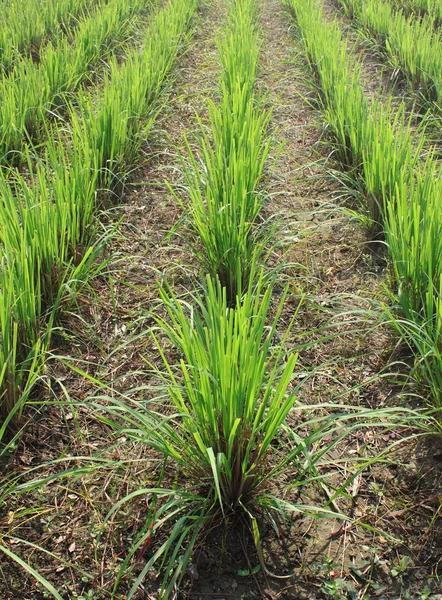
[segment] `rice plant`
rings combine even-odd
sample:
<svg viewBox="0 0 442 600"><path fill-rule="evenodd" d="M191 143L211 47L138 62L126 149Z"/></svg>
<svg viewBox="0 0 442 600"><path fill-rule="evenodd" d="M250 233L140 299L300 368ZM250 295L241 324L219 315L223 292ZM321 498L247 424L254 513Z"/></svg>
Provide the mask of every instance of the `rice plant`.
<svg viewBox="0 0 442 600"><path fill-rule="evenodd" d="M50 307L57 303L58 294L70 263L80 264L95 233L92 216L95 202L97 171L92 164L85 163L85 157L65 150L60 146L51 145L48 151L46 163L38 163L29 183L19 173L15 173L14 180L0 179L1 204L0 209L4 225L1 231L1 241L4 254L9 257L14 255L20 248L34 248L36 272L41 274L40 294L44 307Z"/></svg>
<svg viewBox="0 0 442 600"><path fill-rule="evenodd" d="M1 219L0 238L2 261L0 286L3 315L0 328L3 349L1 365L5 369L1 389L0 415L3 426L15 416L16 420L42 367L44 352L47 348L59 309L69 299L71 303L83 286L104 267L105 261L96 261L110 233L108 231L102 239L92 215L95 199L95 186L98 170L84 164L85 157L77 156L78 162L70 165L62 146L53 146L47 156L47 163L39 163L29 182L17 172L8 179L0 177L0 215Z"/></svg>
<svg viewBox="0 0 442 600"><path fill-rule="evenodd" d="M132 16L146 5L144 0L117 2L116 0L110 2L96 15L85 20L78 29L73 44L64 36L56 43L50 43L41 54L38 65L25 56L17 61L13 72L9 78L0 81L0 164L7 162L19 162L23 159L21 152L28 144L29 139L39 141L41 133L44 129L48 114L64 103L68 92L75 91L81 82L87 77L90 67L98 63L105 53L109 53L115 43L120 41L127 35Z"/></svg>
<svg viewBox="0 0 442 600"><path fill-rule="evenodd" d="M222 69L220 81L221 87L226 89L231 94L236 86L244 89L244 103L253 96L257 76L260 48L259 33L256 22L257 11L256 0L242 0L231 3L227 23L219 35L217 42L218 54Z"/></svg>
<svg viewBox="0 0 442 600"><path fill-rule="evenodd" d="M398 68L410 82L413 88L430 100L439 103L442 97L442 54L440 50L442 42L441 33L433 28L434 20L433 16L425 16L419 20L412 16L408 18L399 10L395 11L389 3L377 0L371 0L365 3L358 0L340 0L342 4L359 26L368 31L370 36L375 38L394 68Z"/></svg>
<svg viewBox="0 0 442 600"><path fill-rule="evenodd" d="M214 497L220 504L224 512L235 511L250 500L265 480L266 463L265 458L271 443L295 400L295 395L287 392L296 363L296 354L290 354L281 372L280 367L284 354L283 343L274 345L277 326L287 293L283 293L269 326L267 322L272 296L272 286L265 286L262 273L255 286L250 285L243 298L238 297L235 308L228 308L226 289L208 277L205 298L195 297L190 314L188 307L180 303L168 288L160 288L160 296L169 318L165 320L157 317L159 327L181 354L180 367L182 382L177 379L156 337L156 345L163 358L167 375L162 376L168 383L168 392L175 408L182 417L182 427L179 432L170 431L173 453L195 480L208 480ZM165 450L167 446L162 433L157 442Z"/></svg>
<svg viewBox="0 0 442 600"><path fill-rule="evenodd" d="M92 95L84 95L78 102L78 110L71 106L70 112L73 130L80 146L91 148L98 161L100 185L111 189L123 176L123 170L132 166L136 160L140 148L156 118L159 108L158 101L164 85L179 52L183 48L186 41L192 16L196 7L196 1L185 3L181 0L175 0L157 13L146 33L141 51L137 48L129 54L124 63L120 66L115 59L110 62L109 75L105 78L102 96L98 100Z"/></svg>
<svg viewBox="0 0 442 600"><path fill-rule="evenodd" d="M39 281L36 281L34 269L35 263L27 260L26 249L21 254L9 258L3 257L0 266L0 327L1 334L0 357L0 443L1 445L11 423L19 421L25 404L37 380L40 375L48 340L46 335L42 334L40 324Z"/></svg>
<svg viewBox="0 0 442 600"><path fill-rule="evenodd" d="M327 25L323 24L322 11L316 7L314 1L298 2L288 0L287 5L295 14L309 65L317 78L319 99L324 117L337 141L337 154L339 159L347 168L358 170L361 164L364 144L364 125L367 120L368 106L360 84L360 66L356 65L353 70L348 61L348 47L336 22Z"/></svg>
<svg viewBox="0 0 442 600"><path fill-rule="evenodd" d="M404 317L396 315L392 321L410 347L415 356L415 373L423 384L427 383L430 387L431 394L437 406L441 407L441 396L442 364L440 348L440 339L442 332L442 247L441 239L442 229L441 211L442 181L439 167L430 154L422 172L417 172L413 186L398 185L395 196L389 201L386 219L386 239L392 260L392 265L397 286L397 302Z"/></svg>
<svg viewBox="0 0 442 600"><path fill-rule="evenodd" d="M183 204L191 231L196 235L191 245L204 270L220 280L222 285L226 287L229 299L234 305L236 296L241 293L242 286L247 287L249 277L256 262L262 261L272 232L268 224L258 223L263 205L263 194L259 189L271 144L268 128L271 114L264 106L264 101L255 91L260 46L256 24L256 8L254 0L231 3L228 23L218 40L218 54L221 65L220 86L221 98L218 104L209 101L208 106L209 113L208 132L203 131L198 142L199 149L193 153L188 145L190 163L185 169L190 201L188 208Z"/></svg>
<svg viewBox="0 0 442 600"><path fill-rule="evenodd" d="M92 404L105 422L113 426L126 438L152 447L177 466L181 474L176 489L158 488L138 492L158 497L159 506L130 555L142 544L148 530L153 535L163 527L171 528L167 538L148 561L127 597L132 599L142 578L155 563L166 571L162 597L167 597L177 579L181 578L198 535L209 523L245 519L254 530L255 540L259 547L259 532L256 519L258 512L282 512L301 509L272 497L268 484L290 461L299 461L299 479L305 477L304 452L309 444L299 441L281 457L275 448L283 423L296 401L296 393L292 378L297 359L296 353L287 353L284 348L290 326L282 339L278 339L277 326L288 290L281 295L276 310L270 315L273 289L261 270L234 307L229 307L225 288L208 275L204 295L195 295L182 303L168 287L160 287L160 295L168 318L156 317L157 329L152 335L165 369L153 369L169 396L170 406L158 413L153 400L146 404L123 397L106 398L107 407L103 406L100 397L92 398ZM162 340L165 336L182 357L177 365L173 364L164 352ZM323 429L323 424L317 427L313 438ZM122 500L111 512L109 518L122 504ZM166 399L161 395L158 400L164 405Z"/></svg>
<svg viewBox="0 0 442 600"><path fill-rule="evenodd" d="M213 143L206 134L200 138L201 148L198 159L188 149L191 158L190 167L186 170L190 201L189 220L191 229L198 235L195 245L196 255L206 271L217 277L228 290L229 298L233 301L243 285L247 285L248 279L255 263L262 259L272 228L265 230L257 221L263 205L262 193L257 189L270 148L270 140L266 135L270 114L264 111L257 113L253 97L244 106L242 88L237 86L231 94L223 94L223 103L220 107L210 104L210 121ZM202 168L196 160L202 160Z"/></svg>
<svg viewBox="0 0 442 600"><path fill-rule="evenodd" d="M100 5L101 0L46 0L36 3L32 0L12 2L2 6L2 21L0 25L0 70L7 74L13 67L15 62L22 54L26 54L31 48L38 48L46 36L71 28L75 17L80 18L87 12Z"/></svg>
<svg viewBox="0 0 442 600"><path fill-rule="evenodd" d="M403 11L408 16L412 15L422 17L427 14L434 18L434 25L439 28L442 23L442 4L441 0L396 0L395 5Z"/></svg>
<svg viewBox="0 0 442 600"><path fill-rule="evenodd" d="M295 13L309 63L316 76L320 106L324 119L335 137L337 157L357 184L362 186L372 222L372 233L375 237L382 231L385 203L395 192L396 185L404 181L411 182L425 142L425 127L415 130L412 126L413 115L407 116L404 105L396 109L390 104L383 105L378 101L369 106L360 83L360 64L353 69L351 63L354 59L343 37L337 22L326 23L313 1L300 2L288 0L288 5Z"/></svg>
<svg viewBox="0 0 442 600"><path fill-rule="evenodd" d="M363 135L364 143L361 151L362 163L362 169L361 176L371 218L374 224L373 232L381 232L385 227L385 217L386 205L390 199L396 195L397 186L403 186L407 188L413 186L414 174L419 167L426 140L425 131L425 121L418 129L413 126L413 114L407 117L403 103L395 112L390 103L383 105L378 101L371 106L367 119L363 127Z"/></svg>

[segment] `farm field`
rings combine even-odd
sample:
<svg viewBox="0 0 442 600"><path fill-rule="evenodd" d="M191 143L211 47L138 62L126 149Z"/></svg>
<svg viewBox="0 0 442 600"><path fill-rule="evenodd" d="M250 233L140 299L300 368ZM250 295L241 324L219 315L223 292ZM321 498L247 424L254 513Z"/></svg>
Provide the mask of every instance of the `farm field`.
<svg viewBox="0 0 442 600"><path fill-rule="evenodd" d="M294 599L442 598L442 344L442 185L440 159L441 32L439 0L93 0L43 0L39 12L31 1L28 13L17 0L0 1L0 599L13 600Z"/></svg>

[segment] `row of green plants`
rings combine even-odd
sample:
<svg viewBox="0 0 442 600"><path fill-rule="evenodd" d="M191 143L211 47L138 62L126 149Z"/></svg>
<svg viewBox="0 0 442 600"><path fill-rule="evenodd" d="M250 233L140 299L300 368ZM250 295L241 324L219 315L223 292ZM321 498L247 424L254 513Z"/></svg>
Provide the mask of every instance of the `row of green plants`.
<svg viewBox="0 0 442 600"><path fill-rule="evenodd" d="M140 489L119 502L108 515L108 520L126 503L140 496L150 496L152 508L144 525L121 568L113 590L116 595L122 579L126 578L130 562L151 537L157 539L156 547L126 597L133 598L141 583L152 567L164 572L160 593L161 598L169 598L184 574L199 536L208 526L242 520L252 527L256 543L260 547L256 513L290 510L290 504L279 503L266 489L267 478L275 476L301 449L272 463L272 444L295 401L291 381L296 362L296 354L285 355L284 342L275 346L278 321L288 291L282 293L275 314L273 310L273 287L261 268L265 235L260 233L259 219L264 197L259 188L270 147L268 129L270 114L256 90L256 81L260 49L255 0L232 0L228 5L228 19L217 41L220 65L219 100L208 102L208 121L201 124L201 133L195 143L187 142L188 154L183 160L188 193L186 200L177 198L184 211L189 243L205 275L203 289L182 299L164 282L160 287L163 318L156 312L153 339L162 360L162 367L151 366L158 381L156 398L145 401L125 395L104 396L106 408L99 408L99 415L130 442L140 442L157 450L180 471L180 481L170 490L161 480L157 488ZM176 365L164 348L166 339L179 352L180 360ZM103 403L102 396L91 399L91 408Z"/></svg>
<svg viewBox="0 0 442 600"><path fill-rule="evenodd" d="M112 61L107 81L100 96L85 94L78 107L70 106L72 128L69 137L53 128L48 130L49 141L42 156L34 167L32 153L27 153L29 171L23 177L17 169L11 169L0 177L2 228L0 232L3 262L1 291L3 300L2 355L2 414L5 425L22 406L37 372L29 366L41 362L34 357L43 355L42 326L44 322L44 339L47 346L57 310L65 294L84 284L94 271L93 264L101 244L91 246L97 239L99 227L93 216L100 207L96 200L98 192L112 192L113 184L124 177L124 169L131 167L136 159L136 154L159 110L158 101L166 78L186 37L195 5L176 0L158 12L145 35L142 48L135 48L121 66Z"/></svg>
<svg viewBox="0 0 442 600"><path fill-rule="evenodd" d="M164 9L157 12L143 37L142 45L133 49L120 66L113 61L101 96L86 94L76 108L70 105L72 127L69 135L54 128L48 130L48 142L42 156L37 160L28 152L28 173L23 177L17 169L12 169L0 178L0 218L4 225L0 231L2 267L0 273L0 302L1 370L0 377L2 426L0 432L3 454L11 445L11 435L22 423L20 416L42 373L46 354L55 328L61 328L61 311L74 302L77 295L96 274L102 272L109 259L103 259L102 251L113 232L99 223L100 204L97 200L105 191L114 194L114 188L102 189L123 178L129 160L135 160L134 148L139 148L160 108L160 95L178 54L188 40L192 16L197 4L186 0L171 0ZM56 598L62 598L51 583L2 543L0 550L28 571ZM7 485L1 494L3 503L10 489ZM7 431L13 421L16 428Z"/></svg>
<svg viewBox="0 0 442 600"><path fill-rule="evenodd" d="M360 69L349 49L337 21L327 23L313 0L287 0L287 4L295 15L309 65L315 75L320 109L337 145L337 154L346 167L350 167L350 176L361 184L367 198L375 233L382 232L392 261L393 277L391 284L395 307L388 311L391 322L408 344L415 357L413 372L415 378L430 389L431 397L438 408L441 402L441 385L442 365L440 349L440 336L442 321L442 283L441 202L442 182L439 168L431 151L424 160L425 132L412 129L412 116L406 117L404 107L393 109L388 102L385 107L378 101L368 106L359 81Z"/></svg>
<svg viewBox="0 0 442 600"><path fill-rule="evenodd" d="M220 99L218 103L208 102L209 120L208 126L197 142L198 153L191 153L189 144L190 168L185 170L190 196L190 208L187 212L189 228L195 237L193 248L198 259L208 273L217 278L226 289L229 298L235 305L237 294L241 295L241 285L248 286L249 274L256 264L262 260L270 230L262 221L263 194L259 188L271 142L267 132L271 112L265 109L264 101L255 90L260 47L257 28L253 26L255 18L252 0L247 3L243 0L231 13L225 35L218 41L218 51L222 72L220 80Z"/></svg>
<svg viewBox="0 0 442 600"><path fill-rule="evenodd" d="M153 22L147 31L141 48L135 48L127 57L121 66L115 58L110 60L108 72L98 98L94 93L83 95L78 104L78 117L72 115L72 129L82 141L80 145L92 147L99 164L99 179L102 187L113 188L121 180L126 165L130 166L135 163L141 146L147 137L161 107L158 102L167 78L176 60L177 56L193 32L190 27L191 21L196 9L196 0L192 0L187 3L173 0L157 13Z"/></svg>
<svg viewBox="0 0 442 600"><path fill-rule="evenodd" d="M308 62L318 84L317 89L321 111L336 144L336 156L362 187L367 201L373 234L377 234L382 227L385 202L395 194L397 183L411 181L426 139L413 125L412 118L406 115L404 104L397 109L377 99L369 103L360 82L362 66L356 62L337 22L324 24L321 11L317 9L314 0L287 0L286 4L292 9L298 22ZM321 35L314 34L317 28Z"/></svg>
<svg viewBox="0 0 442 600"><path fill-rule="evenodd" d="M393 69L399 71L408 80L411 87L424 98L439 105L442 98L442 39L439 30L434 30L434 16L427 15L418 20L414 15L408 17L399 9L394 9L392 5L381 0L371 0L367 2L359 0L338 0L348 15L377 42L378 46L389 61Z"/></svg>
<svg viewBox="0 0 442 600"><path fill-rule="evenodd" d="M25 54L31 50L37 50L41 45L44 39L51 35L56 35L63 31L67 32L70 27L75 23L75 17L80 17L88 11L97 7L101 0L44 0L37 3L31 0L3 3L0 27L0 71L4 74L8 73L21 54Z"/></svg>
<svg viewBox="0 0 442 600"><path fill-rule="evenodd" d="M429 14L434 20L434 25L439 28L442 23L442 4L441 0L393 0L393 5L398 7L407 15L413 15L416 17L422 17Z"/></svg>
<svg viewBox="0 0 442 600"><path fill-rule="evenodd" d="M88 77L91 69L103 59L109 57L114 49L126 40L131 30L132 17L151 3L144 0L109 0L99 11L84 18L77 28L73 42L68 34L62 35L55 41L48 44L41 53L38 64L30 57L24 56L17 59L14 69L9 78L3 78L0 82L0 164L18 164L26 159L23 150L30 144L35 145L44 141L47 130L46 124L65 104L71 96Z"/></svg>
<svg viewBox="0 0 442 600"><path fill-rule="evenodd" d="M91 245L97 231L97 224L92 218L95 208L97 191L100 187L100 167L98 149L86 141L86 134L92 133L78 122L69 141L53 127L42 112L41 118L48 142L40 160L34 156L32 147L21 155L30 172L23 176L17 169L5 170L0 176L2 227L0 231L2 253L1 286L1 376L0 381L1 395L2 439L11 420L17 420L41 371L58 309L68 289L72 292L75 282L85 282L93 270L92 266L100 245L95 248ZM127 18L123 9L113 3L98 22L104 24L102 31L118 31ZM86 21L86 30L91 33L95 20ZM69 109L73 117L78 117L72 104ZM126 11L130 11L131 4L127 3Z"/></svg>

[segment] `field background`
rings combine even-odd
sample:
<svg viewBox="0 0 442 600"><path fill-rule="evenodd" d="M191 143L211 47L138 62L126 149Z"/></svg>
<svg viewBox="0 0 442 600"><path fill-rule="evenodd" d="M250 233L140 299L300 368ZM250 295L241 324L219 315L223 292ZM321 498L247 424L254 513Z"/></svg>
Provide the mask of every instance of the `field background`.
<svg viewBox="0 0 442 600"><path fill-rule="evenodd" d="M255 0L84 0L42 1L40 12L29 2L0 0L0 198L0 388L2 395L0 441L0 598L7 600L166 598L304 599L437 598L441 592L442 439L440 425L442 287L442 186L440 182L441 6L439 0ZM228 512L212 516L218 489L206 485L212 463L193 480L192 445L184 452L185 421L173 420L182 457L175 463L159 441L149 442L154 422L160 430L177 410L165 393L186 377L179 358L196 370L205 370L179 346L176 306L184 306L185 324L194 323L216 276L227 289L223 314L240 314L239 291L250 301L251 323L261 314L252 299L269 296L262 340L271 330L269 356L276 361L275 378L269 384L270 358L253 400L254 415L260 398L288 373L280 404L293 398L265 453L262 473L274 473L258 490L281 502L277 509L253 502L240 518L229 495ZM216 497L205 522L193 540L190 515L199 524L196 496ZM238 377L252 378L260 353L245 359L238 349ZM232 209L240 178L248 216ZM229 248L217 262L208 250L214 239ZM177 578L162 597L163 576L175 572ZM228 116L235 113L231 136L235 143L227 145ZM235 441L246 447L253 434L248 429ZM214 218L205 212L212 193ZM186 388L186 403L198 386ZM152 559L164 546L169 554ZM200 431L210 428L204 414ZM237 344L245 343L246 325ZM205 349L216 347L216 334Z"/></svg>

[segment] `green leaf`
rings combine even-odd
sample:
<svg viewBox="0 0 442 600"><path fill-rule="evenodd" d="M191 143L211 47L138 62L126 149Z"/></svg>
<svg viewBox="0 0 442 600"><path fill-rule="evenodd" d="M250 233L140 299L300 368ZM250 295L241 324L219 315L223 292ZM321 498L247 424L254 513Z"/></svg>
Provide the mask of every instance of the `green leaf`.
<svg viewBox="0 0 442 600"><path fill-rule="evenodd" d="M259 564L257 564L254 568L250 570L246 570L242 569L238 570L237 573L240 576L245 577L253 575L259 573L261 569L261 565Z"/></svg>

